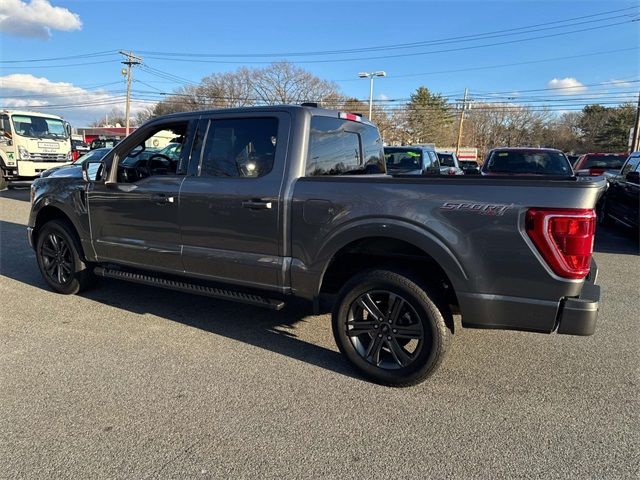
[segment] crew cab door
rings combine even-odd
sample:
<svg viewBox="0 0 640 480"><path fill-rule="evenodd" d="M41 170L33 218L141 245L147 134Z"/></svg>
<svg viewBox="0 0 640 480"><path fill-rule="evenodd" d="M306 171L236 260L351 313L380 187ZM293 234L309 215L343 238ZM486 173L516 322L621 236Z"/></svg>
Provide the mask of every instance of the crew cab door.
<svg viewBox="0 0 640 480"><path fill-rule="evenodd" d="M189 173L181 187L179 212L183 247L183 264L186 273L228 283L275 290L281 289L283 282L282 240L284 236L282 192L290 124L289 114L281 112L255 114L222 114L201 118L194 143Z"/></svg>
<svg viewBox="0 0 640 480"><path fill-rule="evenodd" d="M118 175L111 173L109 181L92 183L87 193L92 242L98 261L105 261L162 271L182 271L180 235L178 216L180 187L186 175L190 140L197 125L197 120L174 121L155 123L135 132L115 148L113 163ZM175 141L183 145L180 155L170 157L159 154L158 147L169 141Z"/></svg>

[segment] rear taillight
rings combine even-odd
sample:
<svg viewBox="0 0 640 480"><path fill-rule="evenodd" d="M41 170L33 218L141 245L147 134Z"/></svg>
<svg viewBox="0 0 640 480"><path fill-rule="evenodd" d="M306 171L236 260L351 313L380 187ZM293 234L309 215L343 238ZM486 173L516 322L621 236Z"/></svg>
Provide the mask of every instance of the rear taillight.
<svg viewBox="0 0 640 480"><path fill-rule="evenodd" d="M448 175L456 175L457 172L455 168L454 167L450 167L448 170Z"/></svg>
<svg viewBox="0 0 640 480"><path fill-rule="evenodd" d="M604 169L602 168L590 168L589 171L589 175L592 176L599 176L603 174L604 173Z"/></svg>
<svg viewBox="0 0 640 480"><path fill-rule="evenodd" d="M555 209L533 208L527 211L526 218L526 230L533 243L554 273L564 278L577 279L584 278L589 272L595 232L595 213L593 209Z"/></svg>

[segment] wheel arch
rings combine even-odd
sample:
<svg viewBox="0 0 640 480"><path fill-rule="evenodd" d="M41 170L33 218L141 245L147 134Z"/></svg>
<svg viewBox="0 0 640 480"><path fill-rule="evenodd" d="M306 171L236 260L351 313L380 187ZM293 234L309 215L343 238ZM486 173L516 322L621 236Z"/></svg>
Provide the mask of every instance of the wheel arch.
<svg viewBox="0 0 640 480"><path fill-rule="evenodd" d="M39 234L43 226L48 222L52 220L61 220L68 224L76 237L78 247L83 259L86 259L80 236L78 226L72 221L72 216L66 213L63 209L56 205L50 204L46 204L39 209L36 214L33 229L33 244L35 249L37 243Z"/></svg>
<svg viewBox="0 0 640 480"><path fill-rule="evenodd" d="M385 221L372 222L368 219L338 233L325 243L318 258L324 259L315 294L330 291L332 284L339 283L346 277L366 268L381 267L394 267L412 271L414 275L426 281L434 280L443 281L451 287L449 300L455 299L455 291L465 291L468 277L454 253L433 233L421 227L400 221Z"/></svg>

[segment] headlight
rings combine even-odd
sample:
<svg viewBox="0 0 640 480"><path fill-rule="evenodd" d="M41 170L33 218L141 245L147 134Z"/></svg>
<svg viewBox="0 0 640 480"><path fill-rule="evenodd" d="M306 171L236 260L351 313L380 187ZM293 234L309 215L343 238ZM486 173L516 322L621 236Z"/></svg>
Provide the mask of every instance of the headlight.
<svg viewBox="0 0 640 480"><path fill-rule="evenodd" d="M27 160L30 159L30 155L28 151L25 147L21 146L18 146L18 150L19 158L23 160Z"/></svg>

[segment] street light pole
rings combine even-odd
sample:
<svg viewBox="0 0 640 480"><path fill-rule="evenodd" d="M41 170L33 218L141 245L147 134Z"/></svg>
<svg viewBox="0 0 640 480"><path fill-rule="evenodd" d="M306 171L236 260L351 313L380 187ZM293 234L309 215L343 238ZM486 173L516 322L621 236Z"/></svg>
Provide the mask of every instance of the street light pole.
<svg viewBox="0 0 640 480"><path fill-rule="evenodd" d="M370 78L370 84L369 107L369 120L371 120L372 114L373 89L374 77L386 77L386 71L377 71L375 72L361 72L357 74L359 78Z"/></svg>
<svg viewBox="0 0 640 480"><path fill-rule="evenodd" d="M372 114L372 107L373 93L373 89L374 77L372 74L370 77L370 86L369 105L369 113L368 117L370 121L371 120Z"/></svg>

